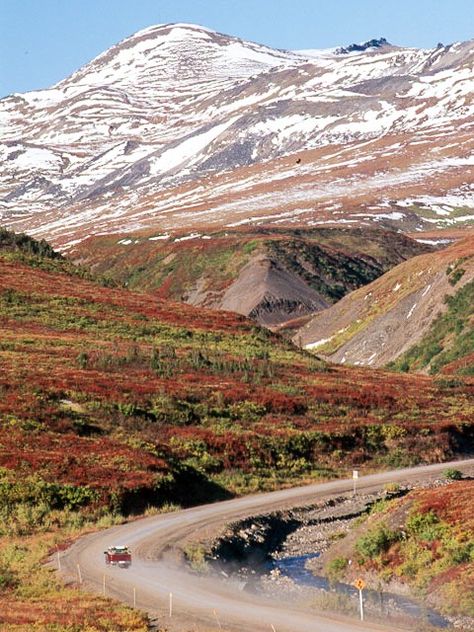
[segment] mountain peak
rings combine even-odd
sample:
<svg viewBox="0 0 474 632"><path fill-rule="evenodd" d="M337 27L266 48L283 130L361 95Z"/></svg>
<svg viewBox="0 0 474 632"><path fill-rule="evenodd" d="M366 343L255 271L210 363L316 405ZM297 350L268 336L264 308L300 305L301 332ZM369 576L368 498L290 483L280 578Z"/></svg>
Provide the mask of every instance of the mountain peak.
<svg viewBox="0 0 474 632"><path fill-rule="evenodd" d="M107 86L132 92L138 90L142 99L146 91L152 100L156 101L157 85L161 85L162 90L173 91L178 82L183 88L183 82L190 81L189 90L193 90L192 86L216 77L220 80L230 82L241 80L275 66L292 62L294 54L278 51L231 36L226 35L196 24L180 23L151 25L131 35L104 52L56 86L61 89L68 88L68 96L93 88L103 89Z"/></svg>
<svg viewBox="0 0 474 632"><path fill-rule="evenodd" d="M218 34L214 30L197 24L187 23L163 23L150 26L143 29L126 38L125 41L161 36L170 36L174 39L185 39L197 35L204 35L204 37Z"/></svg>
<svg viewBox="0 0 474 632"><path fill-rule="evenodd" d="M372 39L362 43L354 43L346 47L342 47L337 49L336 54L346 54L360 52L364 52L368 50L380 49L387 46L391 46L387 39L382 37L378 39Z"/></svg>

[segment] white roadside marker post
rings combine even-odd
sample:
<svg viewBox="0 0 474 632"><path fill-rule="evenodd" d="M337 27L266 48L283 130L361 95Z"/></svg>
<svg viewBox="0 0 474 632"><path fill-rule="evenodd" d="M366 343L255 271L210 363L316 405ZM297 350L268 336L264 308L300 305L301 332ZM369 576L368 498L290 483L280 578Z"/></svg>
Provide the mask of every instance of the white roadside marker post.
<svg viewBox="0 0 474 632"><path fill-rule="evenodd" d="M82 576L80 567L79 563L77 563L77 567L79 582L80 585L82 585Z"/></svg>
<svg viewBox="0 0 474 632"><path fill-rule="evenodd" d="M353 476L352 474L353 482L353 494L355 497L356 493L356 483L359 477L359 471L357 470L353 470Z"/></svg>
<svg viewBox="0 0 474 632"><path fill-rule="evenodd" d="M103 595L105 598L106 594L106 576L107 575L103 574Z"/></svg>
<svg viewBox="0 0 474 632"><path fill-rule="evenodd" d="M136 587L133 587L133 608L136 608Z"/></svg>
<svg viewBox="0 0 474 632"><path fill-rule="evenodd" d="M170 619L172 617L173 601L173 596L171 592L169 594L169 615Z"/></svg>

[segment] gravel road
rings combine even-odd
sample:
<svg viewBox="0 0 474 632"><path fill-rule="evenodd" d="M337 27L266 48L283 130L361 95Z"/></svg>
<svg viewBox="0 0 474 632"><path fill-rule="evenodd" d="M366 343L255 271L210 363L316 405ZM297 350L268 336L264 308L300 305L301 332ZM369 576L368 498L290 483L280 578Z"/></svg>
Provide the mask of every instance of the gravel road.
<svg viewBox="0 0 474 632"><path fill-rule="evenodd" d="M239 588L218 580L193 574L181 565L172 551L185 541L205 537L217 532L227 523L257 514L293 507L309 505L326 497L350 491L354 482L348 479L255 495L141 519L100 532L83 537L61 555L61 573L66 580L78 582L79 568L84 588L99 592L105 591L107 595L133 605L134 594L137 607L147 611L169 630L189 631L222 629L258 632L327 632L356 632L371 630L396 632L392 626L386 627L379 624L363 624L342 618L335 618L312 611L296 610L291 605L242 592ZM462 461L411 468L361 477L358 481L358 489L365 492L379 489L389 482L407 482L426 481L436 477L448 467L455 467L466 472L473 472L474 459ZM130 569L105 568L103 551L112 544L126 544L132 548L133 563ZM169 596L172 592L172 617L169 617Z"/></svg>

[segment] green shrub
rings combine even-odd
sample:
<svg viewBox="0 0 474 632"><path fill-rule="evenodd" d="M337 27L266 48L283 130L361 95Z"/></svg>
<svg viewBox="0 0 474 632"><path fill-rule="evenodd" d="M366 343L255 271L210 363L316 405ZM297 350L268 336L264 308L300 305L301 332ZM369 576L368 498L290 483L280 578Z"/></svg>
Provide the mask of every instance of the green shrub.
<svg viewBox="0 0 474 632"><path fill-rule="evenodd" d="M230 418L236 420L248 422L257 422L260 418L266 414L266 407L255 402L245 400L230 405L229 410Z"/></svg>
<svg viewBox="0 0 474 632"><path fill-rule="evenodd" d="M53 509L74 509L92 504L99 498L96 491L87 486L78 486L70 484L63 484L44 481L39 476L31 476L13 481L8 478L8 474L0 471L0 509L10 513L17 507L23 508L27 512L34 512L37 520L42 520L42 514L47 514Z"/></svg>
<svg viewBox="0 0 474 632"><path fill-rule="evenodd" d="M433 560L433 554L431 549L421 545L416 539L412 538L403 543L403 555L404 561L396 570L396 574L401 577L408 578L414 587L420 589L424 589L434 575Z"/></svg>
<svg viewBox="0 0 474 632"><path fill-rule="evenodd" d="M198 543L191 543L185 547L184 552L186 558L192 569L197 572L201 573L205 573L208 569L208 563L206 559L206 552L204 547Z"/></svg>
<svg viewBox="0 0 474 632"><path fill-rule="evenodd" d="M435 540L441 537L445 531L445 527L441 524L439 519L433 511L430 511L426 513L421 513L415 512L411 514L407 520L406 525L409 534L415 536L417 539L430 542Z"/></svg>
<svg viewBox="0 0 474 632"><path fill-rule="evenodd" d="M343 577L346 569L348 565L348 559L344 557L336 557L328 562L325 567L325 571L328 578L331 583L334 583L341 580Z"/></svg>
<svg viewBox="0 0 474 632"><path fill-rule="evenodd" d="M443 472L443 476L448 480L455 481L460 480L464 477L461 471L457 469L453 468L448 468Z"/></svg>
<svg viewBox="0 0 474 632"><path fill-rule="evenodd" d="M375 514L384 512L389 506L390 504L390 499L384 498L383 499L379 499L374 502L370 507L369 512L371 514Z"/></svg>
<svg viewBox="0 0 474 632"><path fill-rule="evenodd" d="M397 494L401 491L401 487L399 483L392 482L390 483L386 483L384 486L383 490L386 495L393 495Z"/></svg>
<svg viewBox="0 0 474 632"><path fill-rule="evenodd" d="M459 542L456 540L452 540L446 544L446 549L447 549L450 562L455 565L462 564L468 562L474 561L474 542Z"/></svg>
<svg viewBox="0 0 474 632"><path fill-rule="evenodd" d="M464 380L458 378L452 377L442 377L434 380L437 387L445 389L452 389L464 386Z"/></svg>
<svg viewBox="0 0 474 632"><path fill-rule="evenodd" d="M465 270L461 268L458 268L449 275L449 279L448 280L451 286L455 286L465 273Z"/></svg>
<svg viewBox="0 0 474 632"><path fill-rule="evenodd" d="M410 467L414 465L418 462L418 458L416 454L412 451L410 451L402 447L396 447L391 449L387 454L380 459L383 463L394 468L406 467Z"/></svg>
<svg viewBox="0 0 474 632"><path fill-rule="evenodd" d="M15 588L18 584L18 579L16 573L10 568L3 564L0 567L0 593L7 591L7 590Z"/></svg>
<svg viewBox="0 0 474 632"><path fill-rule="evenodd" d="M392 543L396 542L399 538L399 534L396 532L390 529L385 524L381 524L368 531L368 533L358 539L355 546L356 550L363 559L372 559L384 552L388 550Z"/></svg>
<svg viewBox="0 0 474 632"><path fill-rule="evenodd" d="M83 352L82 352L80 353L79 353L76 359L78 367L82 369L86 369L88 365L89 361L89 357L87 353Z"/></svg>

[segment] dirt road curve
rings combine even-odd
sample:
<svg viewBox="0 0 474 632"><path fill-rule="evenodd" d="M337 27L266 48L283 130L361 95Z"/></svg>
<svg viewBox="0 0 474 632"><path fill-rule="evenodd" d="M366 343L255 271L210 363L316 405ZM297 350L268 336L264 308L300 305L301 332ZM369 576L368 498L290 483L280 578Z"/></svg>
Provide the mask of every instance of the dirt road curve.
<svg viewBox="0 0 474 632"><path fill-rule="evenodd" d="M278 509L308 505L327 496L352 490L352 480L340 480L333 482L313 485L246 497L138 520L133 522L82 538L61 555L62 574L68 579L77 581L80 571L85 588L101 592L105 589L107 595L132 604L135 590L136 606L158 616L167 629L184 631L230 629L252 632L272 632L272 625L277 632L361 632L365 630L394 631L393 625L387 627L332 618L301 610L293 610L290 605L253 596L217 579L208 579L193 575L161 555L195 533L211 533L226 522ZM456 467L467 472L474 472L474 459L466 461L420 467L361 477L358 482L358 490L375 490L390 482L411 482L435 477L448 467ZM126 544L132 548L134 560L130 569L105 568L103 552L111 544ZM169 596L172 592L172 618L169 617Z"/></svg>

